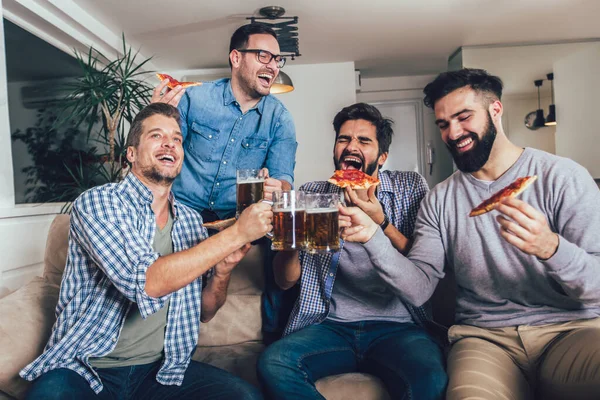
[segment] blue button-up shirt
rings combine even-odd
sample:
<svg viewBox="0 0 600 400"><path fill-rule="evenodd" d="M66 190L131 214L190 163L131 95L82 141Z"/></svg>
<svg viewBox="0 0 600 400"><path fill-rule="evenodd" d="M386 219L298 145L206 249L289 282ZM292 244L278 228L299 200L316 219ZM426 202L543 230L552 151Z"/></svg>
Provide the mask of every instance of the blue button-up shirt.
<svg viewBox="0 0 600 400"><path fill-rule="evenodd" d="M300 280L300 294L293 308L283 335L287 335L313 324L323 322L329 313L330 303L338 265L341 261L344 241L339 252L332 254L310 254L304 251L300 251L300 261L302 268L302 272ZM427 183L422 176L414 172L386 171L380 171L378 177L381 183L378 189L377 196L383 208L391 223L407 238L412 238L416 219L420 204L428 190ZM311 182L302 186L299 190L311 193L342 193L340 188L327 182ZM408 303L404 302L414 321L420 325L432 319L428 304L422 307L415 307Z"/></svg>
<svg viewBox="0 0 600 400"><path fill-rule="evenodd" d="M212 82L206 82L199 86L188 88L178 107L181 114L181 127L184 140L185 156L182 171L172 187L178 200L199 211L210 209L217 213L220 218L227 218L234 214L236 206L236 170L268 168L271 177L293 183L293 175L297 145L294 126L291 115L280 101L271 95L261 98L257 105L244 114L234 96L229 78Z"/></svg>
<svg viewBox="0 0 600 400"><path fill-rule="evenodd" d="M152 248L156 227L155 215L151 208L153 197L152 192L131 173L121 183L103 185L84 192L74 203L71 215L68 256L56 310L57 320L43 354L21 371L21 377L31 381L48 371L59 368L67 368L81 375L97 394L104 388L97 374L88 363L89 357L101 357L113 352L132 302L136 303L143 318L158 311L170 298L165 335L163 362L156 377L157 382L167 385L181 385L186 370L197 342L200 321L202 281L201 277L177 291L159 298L150 297L145 291L146 271L160 256ZM207 233L197 212L177 202L171 194L170 199L174 216L172 232L173 247L175 252L192 247L207 237Z"/></svg>

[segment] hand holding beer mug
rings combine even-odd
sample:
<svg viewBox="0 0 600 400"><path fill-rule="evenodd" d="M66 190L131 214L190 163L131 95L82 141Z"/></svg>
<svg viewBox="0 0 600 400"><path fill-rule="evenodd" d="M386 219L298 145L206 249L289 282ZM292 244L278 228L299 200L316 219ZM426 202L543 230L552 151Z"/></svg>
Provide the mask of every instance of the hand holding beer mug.
<svg viewBox="0 0 600 400"><path fill-rule="evenodd" d="M306 201L306 233L307 251L314 254L317 253L334 252L340 250L339 237L339 224L338 217L339 213L338 206L340 202L340 195L331 193L325 194L307 193L305 197Z"/></svg>
<svg viewBox="0 0 600 400"><path fill-rule="evenodd" d="M249 205L240 215L234 226L236 227L239 234L245 237L245 241L250 242L263 237L273 229L272 221L273 215L271 204L264 202Z"/></svg>
<svg viewBox="0 0 600 400"><path fill-rule="evenodd" d="M287 191L279 191L273 192L273 229L271 249L279 251L303 249L305 245L305 224L306 218L305 193L292 190Z"/></svg>
<svg viewBox="0 0 600 400"><path fill-rule="evenodd" d="M339 206L340 216L340 225L343 229L341 235L344 240L351 242L366 243L371 239L379 227L367 213L358 207L345 207L341 205Z"/></svg>
<svg viewBox="0 0 600 400"><path fill-rule="evenodd" d="M239 218L244 209L245 209L252 204L259 202L264 199L264 182L266 177L265 170L253 169L242 169L237 170L236 189L236 218Z"/></svg>

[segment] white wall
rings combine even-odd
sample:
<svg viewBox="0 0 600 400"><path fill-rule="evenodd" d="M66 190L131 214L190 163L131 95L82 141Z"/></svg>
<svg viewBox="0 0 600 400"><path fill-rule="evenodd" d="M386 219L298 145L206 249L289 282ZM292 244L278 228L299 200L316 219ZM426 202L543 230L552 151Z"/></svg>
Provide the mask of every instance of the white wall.
<svg viewBox="0 0 600 400"><path fill-rule="evenodd" d="M524 122L524 118L529 112L534 111L538 108L537 96L507 96L503 98L504 113L502 121L505 132L510 140L517 146L535 148L555 154L555 136L556 126L549 126L533 131L525 127ZM546 116L549 110L548 106L551 102L551 97L545 97L541 99L541 105Z"/></svg>
<svg viewBox="0 0 600 400"><path fill-rule="evenodd" d="M289 110L295 122L298 147L296 158L295 181L295 186L298 187L305 182L317 180L325 180L329 178L334 170L333 157L333 150L335 135L332 124L333 118L344 107L356 103L354 62L306 65L286 65L285 72L291 77L295 88L293 92L277 95Z"/></svg>
<svg viewBox="0 0 600 400"><path fill-rule="evenodd" d="M360 92L357 93L357 101L372 103L391 101L414 101L421 106L423 99L423 89L436 75L422 75L420 76L403 76L383 78L363 78ZM453 168L451 156L447 150L436 125L433 110L426 107L421 107L423 142L425 146L431 142L435 151L435 161L431 175L429 174L428 165L424 175L431 188L452 174ZM403 121L396 121L396 131L401 132ZM420 156L425 157L425 153Z"/></svg>
<svg viewBox="0 0 600 400"><path fill-rule="evenodd" d="M570 158L587 168L594 178L600 179L600 164L599 149L600 133L598 129L598 111L600 107L600 100L598 96L600 89L600 44L596 44L594 47L586 49L557 61L554 66L557 74L562 78L555 82L557 105L557 112L556 154Z"/></svg>

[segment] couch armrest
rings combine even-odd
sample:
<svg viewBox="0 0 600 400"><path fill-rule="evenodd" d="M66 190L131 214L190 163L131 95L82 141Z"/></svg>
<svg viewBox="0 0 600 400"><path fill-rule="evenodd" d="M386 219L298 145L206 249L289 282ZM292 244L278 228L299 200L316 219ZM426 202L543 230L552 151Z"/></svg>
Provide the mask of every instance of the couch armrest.
<svg viewBox="0 0 600 400"><path fill-rule="evenodd" d="M18 376L19 371L41 354L49 338L55 319L55 309L58 299L59 287L39 277L34 279L26 285L0 300L0 391L17 398L23 398L30 384Z"/></svg>

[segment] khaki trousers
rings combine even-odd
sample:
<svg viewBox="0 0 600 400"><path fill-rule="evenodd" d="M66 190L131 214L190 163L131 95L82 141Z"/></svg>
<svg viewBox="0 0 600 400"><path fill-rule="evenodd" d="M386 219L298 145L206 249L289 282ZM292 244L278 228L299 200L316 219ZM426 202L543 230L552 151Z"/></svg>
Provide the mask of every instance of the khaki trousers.
<svg viewBox="0 0 600 400"><path fill-rule="evenodd" d="M447 393L447 400L466 399L504 400L539 399L547 400L556 399L600 399L600 318L539 326L522 326L502 328L482 328L466 325L455 325L450 328L448 335L452 346L448 360L448 370L449 382Z"/></svg>

